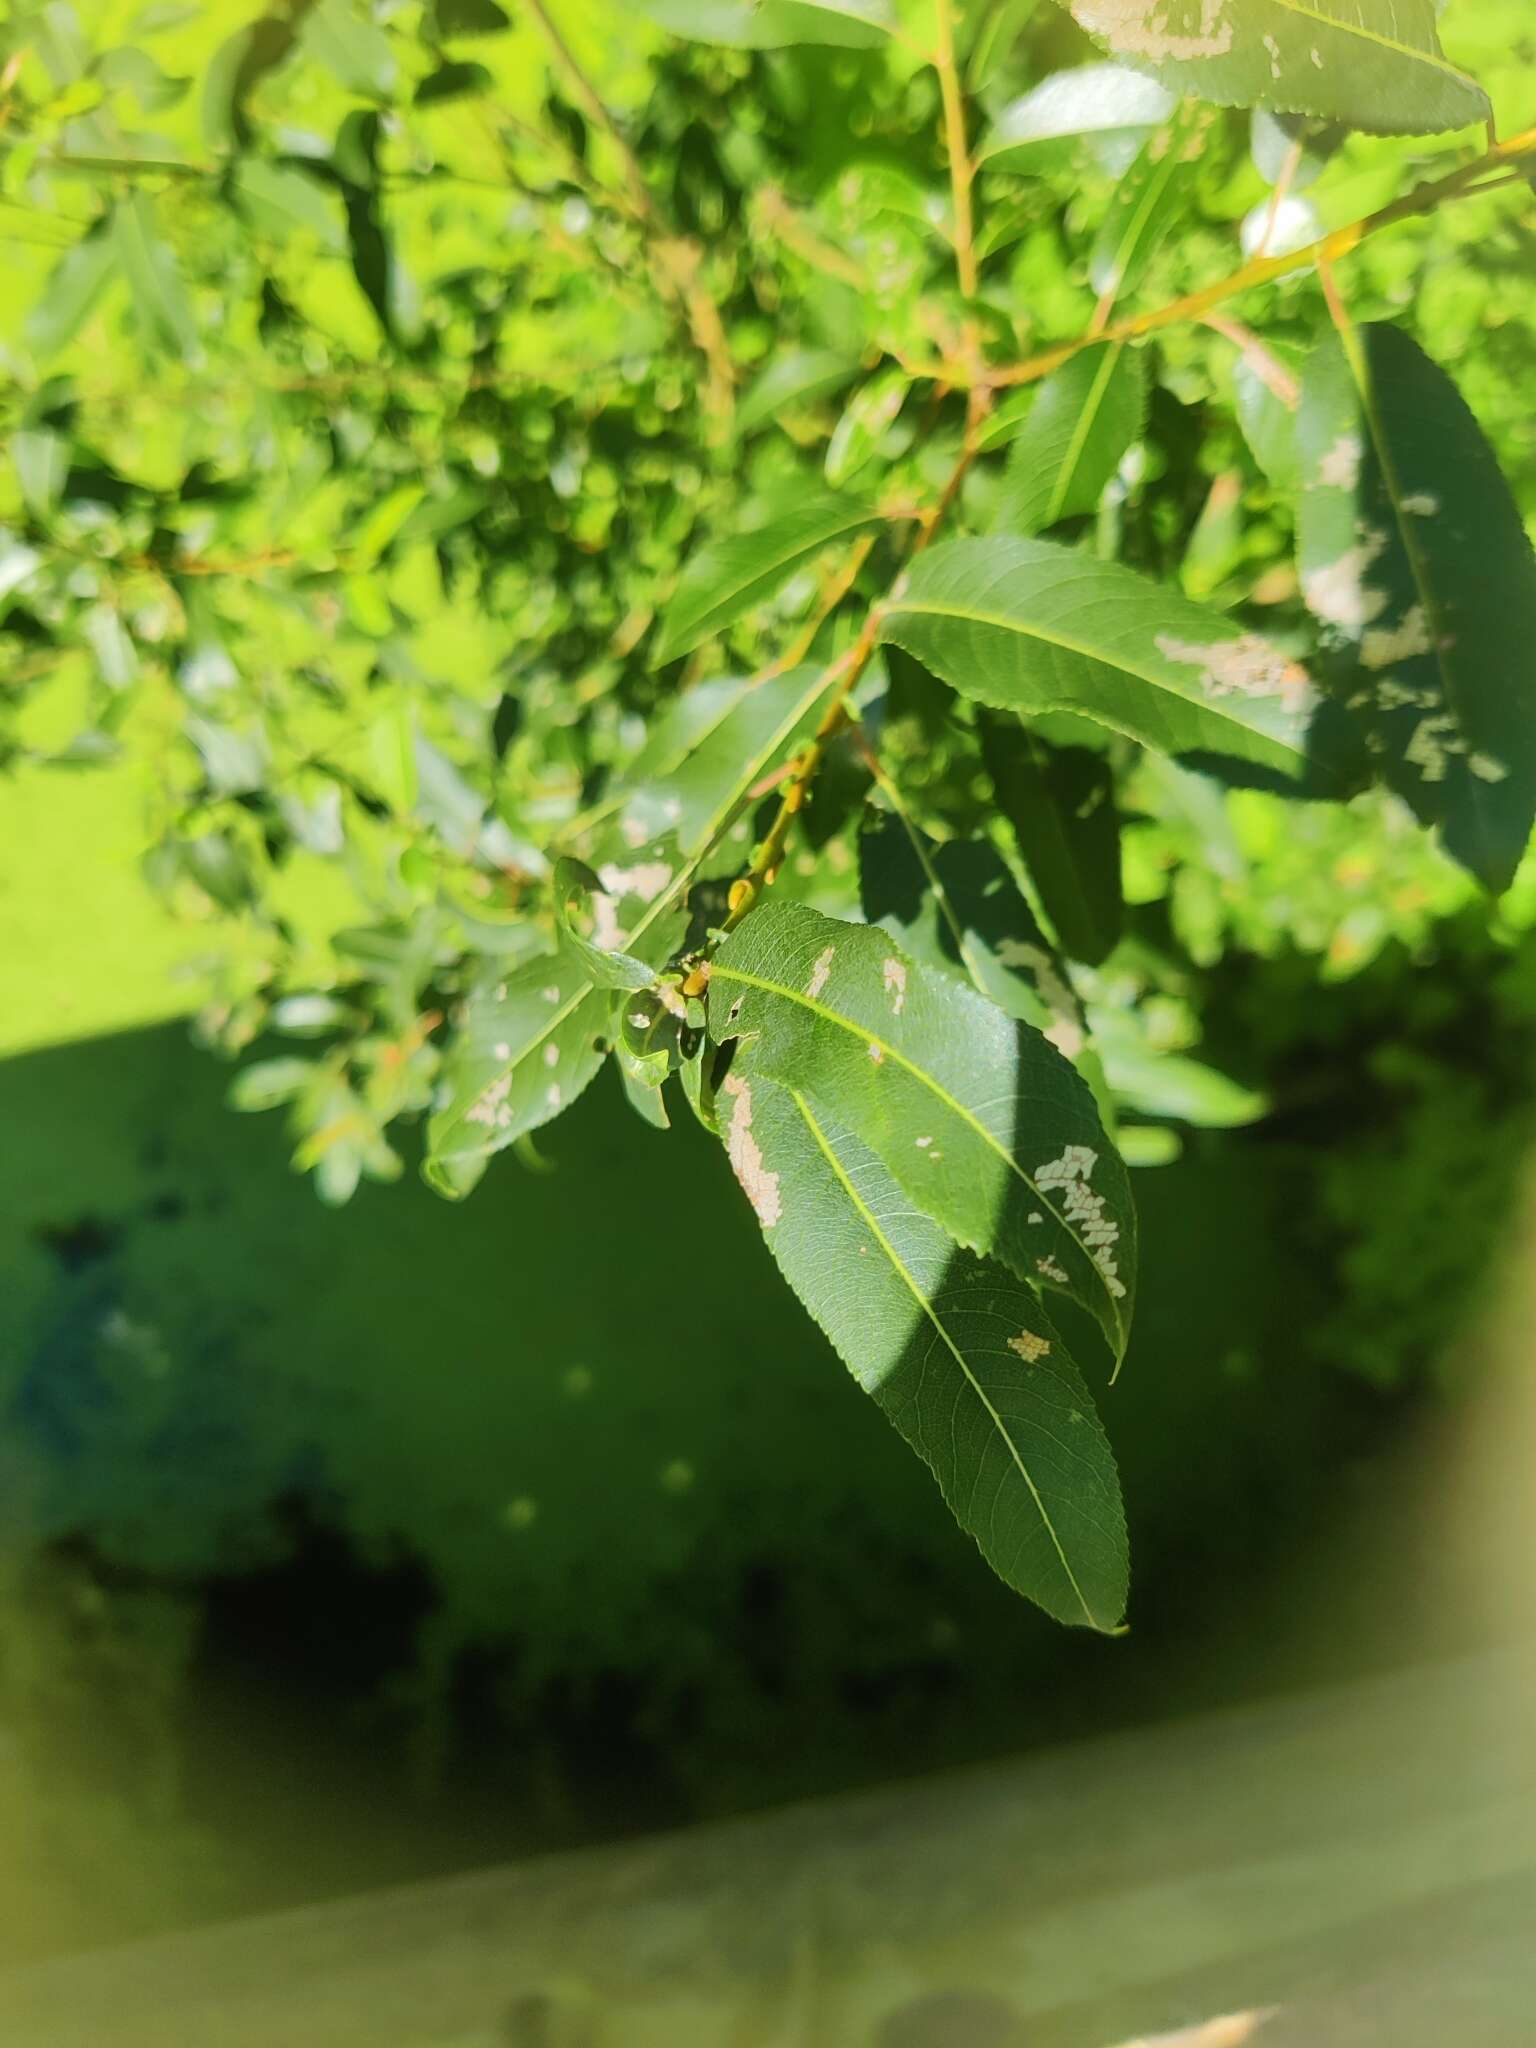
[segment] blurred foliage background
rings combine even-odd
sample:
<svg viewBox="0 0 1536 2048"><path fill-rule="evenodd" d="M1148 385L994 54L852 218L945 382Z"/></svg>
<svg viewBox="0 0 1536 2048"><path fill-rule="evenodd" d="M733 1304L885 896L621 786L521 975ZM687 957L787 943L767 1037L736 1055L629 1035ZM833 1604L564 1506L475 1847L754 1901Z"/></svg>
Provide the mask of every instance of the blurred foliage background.
<svg viewBox="0 0 1536 2048"><path fill-rule="evenodd" d="M1536 869L1493 908L1390 798L1315 811L1145 761L1125 800L1126 935L1086 992L1145 1069L1141 1110L1181 1156L1140 1175L1147 1291L1131 1362L1107 1406L1124 1469L1139 1581L1128 1644L1055 1637L986 1576L909 1459L782 1291L703 1136L646 1132L606 1080L556 1133L457 1211L394 1179L413 1153L439 1055L420 1025L424 995L496 950L547 838L636 754L667 687L652 659L655 592L726 497L782 489L860 369L852 307L873 287L895 338L923 355L939 121L931 76L864 51L703 49L624 9L570 4L560 19L700 259L742 377L732 435L692 400L708 372L676 284L641 289L635 229L600 198L622 173L528 17L493 0L318 1L251 23L248 4L13 6L3 45L4 424L13 458L0 485L0 1129L0 1607L0 1832L25 1847L0 1872L0 1919L20 1952L750 1805L1013 1746L1262 1682L1265 1588L1358 1492L1386 1445L1475 1371L1458 1333L1511 1210L1536 1106ZM1298 614L1287 506L1231 423L1232 346L1194 332L1162 340L1143 468L1108 505L1120 552L1204 597ZM1536 283L1528 205L1506 195L1372 240L1350 269L1356 314L1405 319L1455 376L1536 520ZM1101 213L1116 165L1078 152L1015 187L1006 287L1023 341L1076 332L1093 310L1070 228ZM1223 270L1266 189L1235 113L1201 175L1197 222L1161 248L1148 290L1164 297ZM1443 33L1513 127L1528 122L1536 38L1522 0L1452 0ZM1428 144L1348 141L1304 196L1324 224L1353 218L1411 183ZM1089 48L1054 7L1013 4L987 105ZM213 1055L286 1061L293 1131L230 1117ZM934 738L920 690L891 711L916 789ZM1244 312L1281 338L1318 288L1299 277ZM1247 1666L1212 1670L1207 1639L1240 1616ZM1387 1654L1381 1616L1359 1618L1359 1655Z"/></svg>

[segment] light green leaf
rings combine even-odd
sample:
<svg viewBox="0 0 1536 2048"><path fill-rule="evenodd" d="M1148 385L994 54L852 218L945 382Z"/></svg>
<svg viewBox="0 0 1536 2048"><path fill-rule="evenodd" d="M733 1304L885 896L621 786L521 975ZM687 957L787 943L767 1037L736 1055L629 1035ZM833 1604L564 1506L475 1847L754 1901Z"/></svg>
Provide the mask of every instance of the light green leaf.
<svg viewBox="0 0 1536 2048"><path fill-rule="evenodd" d="M611 1003L610 991L594 987L585 959L568 948L528 963L503 978L488 966L469 996L456 1040L445 1066L442 1095L427 1127L427 1175L438 1192L452 1195L467 1192L491 1155L560 1114L589 1084L603 1062Z"/></svg>
<svg viewBox="0 0 1536 2048"><path fill-rule="evenodd" d="M687 653L773 593L795 569L814 559L828 545L878 523L878 514L856 500L826 492L810 492L789 510L780 512L758 528L711 542L687 563L665 617L655 658L665 663Z"/></svg>
<svg viewBox="0 0 1536 2048"><path fill-rule="evenodd" d="M643 12L679 37L735 47L772 49L802 42L856 48L879 43L893 30L896 20L885 0L644 0Z"/></svg>
<svg viewBox="0 0 1536 2048"><path fill-rule="evenodd" d="M387 35L351 0L322 0L306 18L300 37L306 51L327 68L345 88L360 95L386 99L393 89L397 72L394 50Z"/></svg>
<svg viewBox="0 0 1536 2048"><path fill-rule="evenodd" d="M1438 38L1433 0L1137 0L1069 0L1070 10L1080 25L1120 58L1147 71L1176 92L1231 106L1261 106L1333 119L1376 133L1434 132L1486 120L1489 102L1480 87L1445 60Z"/></svg>
<svg viewBox="0 0 1536 2048"><path fill-rule="evenodd" d="M1048 541L996 537L943 543L920 557L881 618L880 631L953 687L980 702L1024 714L1071 710L1162 752L1218 754L1300 777L1306 768L1311 689L1303 672L1261 637L1118 564L1098 562Z"/></svg>
<svg viewBox="0 0 1536 2048"><path fill-rule="evenodd" d="M1212 117L1206 110L1185 107L1153 135L1119 183L1111 199L1089 257L1089 277L1094 288L1103 298L1113 299L1134 289L1183 203L1182 187L1203 150Z"/></svg>
<svg viewBox="0 0 1536 2048"><path fill-rule="evenodd" d="M605 988L633 991L652 987L656 981L656 969L621 950L618 902L594 871L575 859L563 858L556 865L554 880L556 913L565 944L584 962L595 985ZM583 917L594 926L592 937L578 929L577 917ZM600 899L595 911L589 906L593 897Z"/></svg>
<svg viewBox="0 0 1536 2048"><path fill-rule="evenodd" d="M951 1245L942 1228L914 1210L908 1192L843 1120L805 1093L774 1085L747 1050L724 1080L720 1104L726 1149L781 1271L860 1384L930 1467L951 1510L1004 1581L1065 1623L1112 1630L1123 1613L1129 1575L1124 1517L1113 1459L1081 1377L1035 1295L1000 1267Z"/></svg>
<svg viewBox="0 0 1536 2048"><path fill-rule="evenodd" d="M687 691L653 733L631 772L652 768L623 804L622 819L627 838L672 833L686 852L698 850L729 817L752 784L809 728L834 681L823 668L802 667L759 679L721 679Z"/></svg>
<svg viewBox="0 0 1536 2048"><path fill-rule="evenodd" d="M1456 387L1404 331L1388 324L1358 329L1358 364L1336 336L1322 343L1307 364L1297 434L1302 490L1297 521L1303 593L1340 661L1335 683L1364 727L1379 771L1424 822L1441 826L1447 849L1494 892L1506 888L1525 849L1536 808L1536 558L1497 460Z"/></svg>
<svg viewBox="0 0 1536 2048"><path fill-rule="evenodd" d="M151 343L188 361L201 353L196 323L173 252L160 235L153 204L145 193L136 191L119 201L114 211L112 237L117 259L126 278L143 333Z"/></svg>
<svg viewBox="0 0 1536 2048"><path fill-rule="evenodd" d="M752 1039L752 1066L844 1121L880 1158L914 1201L964 1246L996 1256L1032 1285L1060 1288L1096 1315L1118 1357L1128 1334L1134 1278L1135 1221L1126 1180L1083 1080L1047 1040L968 988L905 957L884 932L833 920L801 903L769 900L724 941L712 964L708 1001L711 1037Z"/></svg>
<svg viewBox="0 0 1536 2048"><path fill-rule="evenodd" d="M1296 454L1296 418L1304 353L1287 344L1267 340L1239 353L1233 372L1235 407L1238 423L1257 464L1269 480L1282 489L1291 490L1298 481Z"/></svg>
<svg viewBox="0 0 1536 2048"><path fill-rule="evenodd" d="M981 725L983 754L1003 817L1008 821L1041 903L1065 951L1074 959L1096 966L1105 959L1119 939L1123 923L1120 838L1112 768L1104 756L1082 747L1052 747L1017 721L986 716Z"/></svg>
<svg viewBox="0 0 1536 2048"><path fill-rule="evenodd" d="M53 271L46 288L27 315L25 329L27 343L36 356L46 359L66 346L87 319L108 282L120 268L115 237L110 233L90 234L65 253Z"/></svg>
<svg viewBox="0 0 1536 2048"><path fill-rule="evenodd" d="M338 254L346 247L342 219L333 193L312 176L297 168L274 164L251 155L240 159L234 180L235 190L257 226L265 233L285 238L297 227L312 233L329 253Z"/></svg>
<svg viewBox="0 0 1536 2048"><path fill-rule="evenodd" d="M992 523L997 530L1033 533L1071 515L1092 512L1128 449L1145 430L1147 411L1146 375L1141 354L1119 343L1101 343L1082 351L1042 383L1034 404L1010 448L1003 488Z"/></svg>
<svg viewBox="0 0 1536 2048"><path fill-rule="evenodd" d="M59 500L68 475L71 446L66 437L47 428L17 428L11 438L11 453L24 502L36 518L45 519Z"/></svg>
<svg viewBox="0 0 1536 2048"><path fill-rule="evenodd" d="M978 162L990 169L1039 173L1059 167L1083 138L1134 145L1175 111L1174 95L1141 73L1113 63L1095 63L1055 72L1006 108L978 146Z"/></svg>
<svg viewBox="0 0 1536 2048"><path fill-rule="evenodd" d="M831 351L793 349L778 356L757 378L736 407L735 424L739 434L749 433L784 413L839 390L858 374L858 358Z"/></svg>
<svg viewBox="0 0 1536 2048"><path fill-rule="evenodd" d="M899 368L892 367L878 373L855 392L840 417L829 440L824 465L827 483L835 489L847 482L877 454L884 437L898 416L910 387L910 378Z"/></svg>
<svg viewBox="0 0 1536 2048"><path fill-rule="evenodd" d="M230 1085L227 1098L233 1108L246 1112L259 1112L288 1103L312 1084L320 1071L314 1062L296 1057L278 1057L254 1063L240 1070Z"/></svg>

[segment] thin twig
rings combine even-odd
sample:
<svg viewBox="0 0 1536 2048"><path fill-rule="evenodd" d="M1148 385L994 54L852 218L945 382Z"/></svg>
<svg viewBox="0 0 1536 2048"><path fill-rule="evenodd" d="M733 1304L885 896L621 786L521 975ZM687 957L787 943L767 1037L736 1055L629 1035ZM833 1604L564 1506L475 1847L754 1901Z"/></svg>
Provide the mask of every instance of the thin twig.
<svg viewBox="0 0 1536 2048"><path fill-rule="evenodd" d="M1252 259L1220 280L1154 310L1108 323L1100 337L1084 335L1046 350L1022 363L993 371L986 381L994 388L1007 388L1039 381L1090 345L1093 339L1132 341L1171 326L1202 319L1227 301L1257 287L1350 253L1373 235L1390 226L1433 211L1441 205L1479 192L1488 173L1536 156L1536 128L1505 142L1444 178L1419 186L1399 199L1296 250L1284 254Z"/></svg>
<svg viewBox="0 0 1536 2048"><path fill-rule="evenodd" d="M967 301L976 298L978 281L972 198L974 170L967 139L963 96L955 53L953 0L937 0L936 13L938 48L934 59L940 83L954 215L956 261L961 294Z"/></svg>

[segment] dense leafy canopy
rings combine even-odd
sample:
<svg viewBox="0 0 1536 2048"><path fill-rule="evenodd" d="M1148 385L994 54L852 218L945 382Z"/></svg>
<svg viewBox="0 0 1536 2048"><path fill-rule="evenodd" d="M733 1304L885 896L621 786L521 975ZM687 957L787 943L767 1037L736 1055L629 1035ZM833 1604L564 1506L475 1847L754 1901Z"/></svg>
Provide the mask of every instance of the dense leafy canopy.
<svg viewBox="0 0 1536 2048"><path fill-rule="evenodd" d="M277 0L272 7L19 7L0 64L5 212L17 282L4 324L12 472L0 510L0 759L61 772L132 768L147 797L149 877L208 935L206 1036L238 1055L237 1106L283 1107L326 1200L401 1171L400 1128L419 1125L427 1180L456 1197L615 1064L628 1104L661 1129L683 1104L718 1135L785 1278L910 1443L999 1574L1062 1620L1112 1630L1126 1602L1126 1542L1114 1467L1080 1367L1123 1354L1135 1292L1136 1224L1125 1163L1169 1157L1182 1127L1252 1118L1262 1099L1199 1060L1180 967L1244 915L1328 956L1378 943L1449 892L1514 884L1536 810L1533 507L1532 453L1528 171L1536 138L1491 139L1533 52L1493 30L1473 75L1447 57L1433 0L650 0L643 14L541 0ZM1325 885L1369 838L1346 920L1298 885L1257 910L1238 888L1243 829L1308 848ZM1440 366L1408 329L1431 309L1441 334L1490 336L1478 359ZM1167 898L1164 944L1130 913Z"/></svg>

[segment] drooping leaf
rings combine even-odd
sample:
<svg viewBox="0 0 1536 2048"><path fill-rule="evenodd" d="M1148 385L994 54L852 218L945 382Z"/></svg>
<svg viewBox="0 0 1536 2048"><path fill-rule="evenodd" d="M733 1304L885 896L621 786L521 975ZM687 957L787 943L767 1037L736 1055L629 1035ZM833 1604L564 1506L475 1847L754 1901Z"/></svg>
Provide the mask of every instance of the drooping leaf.
<svg viewBox="0 0 1536 2048"><path fill-rule="evenodd" d="M1282 489L1293 489L1298 479L1296 455L1296 416L1299 403L1301 370L1305 359L1302 351L1288 344L1265 340L1240 353L1233 371L1235 410L1240 428L1257 464L1269 480Z"/></svg>
<svg viewBox="0 0 1536 2048"><path fill-rule="evenodd" d="M849 481L878 453L882 440L901 410L911 382L903 370L893 367L879 372L852 395L829 439L824 465L825 480L834 490Z"/></svg>
<svg viewBox="0 0 1536 2048"><path fill-rule="evenodd" d="M45 289L27 315L25 330L28 345L39 358L45 359L66 346L89 316L110 279L120 270L115 237L110 233L95 232L88 235L62 256Z"/></svg>
<svg viewBox="0 0 1536 2048"><path fill-rule="evenodd" d="M1123 1512L1113 1459L1083 1381L1036 1295L1000 1267L955 1247L844 1120L805 1093L774 1084L746 1049L724 1081L720 1105L726 1149L781 1271L860 1384L930 1467L951 1510L1004 1581L1063 1622L1106 1630L1119 1624L1127 1594L1128 1558Z"/></svg>
<svg viewBox="0 0 1536 2048"><path fill-rule="evenodd" d="M1096 63L1054 72L1004 110L977 148L978 162L990 169L1039 173L1058 167L1084 137L1135 147L1174 111L1174 95L1142 73L1117 64Z"/></svg>
<svg viewBox="0 0 1536 2048"><path fill-rule="evenodd" d="M803 667L760 679L721 679L687 691L668 718L658 723L647 746L630 771L636 782L620 813L627 837L673 834L686 854L702 847L759 778L807 730L834 681L823 669Z"/></svg>
<svg viewBox="0 0 1536 2048"><path fill-rule="evenodd" d="M1099 295L1110 300L1134 289L1183 203L1183 187L1191 168L1201 155L1212 118L1206 109L1180 108L1149 140L1115 189L1089 256L1089 279Z"/></svg>
<svg viewBox="0 0 1536 2048"><path fill-rule="evenodd" d="M185 359L195 358L200 350L197 326L174 253L161 235L155 210L147 194L135 190L116 204L111 237L144 334L156 346Z"/></svg>
<svg viewBox="0 0 1536 2048"><path fill-rule="evenodd" d="M1042 383L1033 406L1010 447L1005 479L992 524L997 530L1033 533L1071 515L1091 512L1128 449L1144 432L1147 412L1146 378L1142 355L1120 343L1101 343L1082 351Z"/></svg>
<svg viewBox="0 0 1536 2048"><path fill-rule="evenodd" d="M1209 753L1255 764L1298 779L1307 769L1307 733L1312 694L1305 673L1261 637L1118 564L1099 562L1044 540L994 537L938 544L919 559L882 615L879 630L959 691L983 703L1024 714L1068 709L1168 754Z"/></svg>
<svg viewBox="0 0 1536 2048"><path fill-rule="evenodd" d="M881 42L896 24L886 0L644 0L644 13L680 37L734 47L771 49L802 43L858 48Z"/></svg>
<svg viewBox="0 0 1536 2048"><path fill-rule="evenodd" d="M656 656L662 663L678 658L721 631L757 603L772 594L790 574L836 540L845 539L878 522L878 514L853 498L817 491L752 531L728 536L708 544L688 562L666 612Z"/></svg>
<svg viewBox="0 0 1536 2048"><path fill-rule="evenodd" d="M491 89L494 83L493 75L483 64L471 61L455 61L442 64L418 84L414 96L416 106L439 105L469 96L482 94Z"/></svg>
<svg viewBox="0 0 1536 2048"><path fill-rule="evenodd" d="M909 957L976 986L1008 1014L1071 1048L1079 1031L1079 1011L1060 962L997 850L984 839L960 839L937 845L891 813L873 813L861 834L859 845L860 903L867 921L888 932Z"/></svg>
<svg viewBox="0 0 1536 2048"><path fill-rule="evenodd" d="M428 1124L426 1174L436 1191L453 1196L468 1192L492 1155L561 1113L584 1090L602 1065L611 994L593 984L585 960L567 948L500 976L492 965L483 970L465 1005L462 1021L445 1069L442 1096Z"/></svg>
<svg viewBox="0 0 1536 2048"><path fill-rule="evenodd" d="M1448 850L1494 892L1507 886L1526 847L1536 806L1536 558L1496 458L1452 380L1398 327L1372 324L1357 331L1357 362L1336 336L1321 343L1307 364L1297 434L1302 490L1297 521L1303 593L1341 662L1336 683L1364 727L1380 773L1424 822L1440 825Z"/></svg>
<svg viewBox="0 0 1536 2048"><path fill-rule="evenodd" d="M738 433L750 433L785 412L836 392L858 375L858 357L824 349L784 351L765 369L743 396L736 409L735 423Z"/></svg>
<svg viewBox="0 0 1536 2048"><path fill-rule="evenodd" d="M604 886L602 879L583 863L566 857L557 863L554 878L556 913L565 944L584 962L596 986L633 992L654 986L657 970L622 950L618 901ZM591 935L580 929L578 921L583 919L593 927ZM596 913L591 907L593 898L599 899Z"/></svg>
<svg viewBox="0 0 1536 2048"><path fill-rule="evenodd" d="M1104 1132L1086 1084L1046 1039L960 983L906 958L884 932L827 918L804 904L770 899L731 934L713 960L708 996L711 1036L750 1038L752 1066L844 1121L880 1158L914 1201L963 1245L998 1258L1032 1285L1060 1288L1096 1315L1118 1358L1128 1334L1134 1276L1135 1221L1124 1171Z"/></svg>
<svg viewBox="0 0 1536 2048"><path fill-rule="evenodd" d="M1123 923L1120 838L1112 768L1104 756L1082 747L1053 747L1016 720L985 716L981 726L983 756L994 784L1000 810L1012 830L1021 856L1063 948L1073 958L1094 966L1104 960L1118 941Z"/></svg>
<svg viewBox="0 0 1536 2048"><path fill-rule="evenodd" d="M1129 0L1067 0L1077 22L1121 60L1147 71L1173 90L1223 105L1262 106L1325 118L1376 133L1434 132L1486 120L1489 103L1481 88L1447 61L1438 40L1434 0Z"/></svg>
<svg viewBox="0 0 1536 2048"><path fill-rule="evenodd" d="M247 101L263 77L283 64L293 51L303 21L316 0L291 0L283 11L261 16L227 38L215 53L204 76L201 107L203 135L211 149L246 148L252 139L246 108Z"/></svg>

